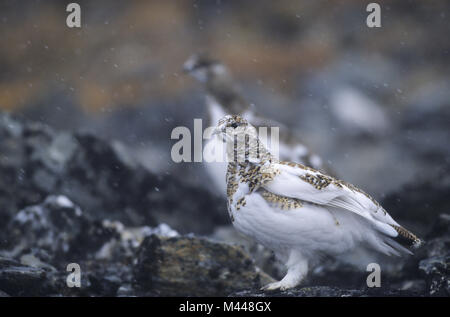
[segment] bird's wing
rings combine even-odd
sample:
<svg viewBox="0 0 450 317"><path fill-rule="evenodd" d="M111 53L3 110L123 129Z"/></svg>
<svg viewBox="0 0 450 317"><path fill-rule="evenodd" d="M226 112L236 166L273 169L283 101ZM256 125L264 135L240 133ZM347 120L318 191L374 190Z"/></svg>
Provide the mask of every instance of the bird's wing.
<svg viewBox="0 0 450 317"><path fill-rule="evenodd" d="M395 237L399 234L391 225L399 226L385 210L372 198L361 190L352 185L334 178L326 175L318 171L300 164L280 162L281 163L274 163L270 166L277 172L273 179L263 185L265 189L275 194L298 199L326 207L333 207L352 212L369 220L377 229L390 236Z"/></svg>

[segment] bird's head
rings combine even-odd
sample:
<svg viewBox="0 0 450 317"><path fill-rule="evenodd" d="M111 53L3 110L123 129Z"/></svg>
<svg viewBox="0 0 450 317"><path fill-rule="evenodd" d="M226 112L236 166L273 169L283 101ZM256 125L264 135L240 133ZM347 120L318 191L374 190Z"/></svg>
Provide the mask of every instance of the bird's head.
<svg viewBox="0 0 450 317"><path fill-rule="evenodd" d="M250 124L247 120L238 115L227 115L219 120L218 124L213 133L213 134L218 136L222 141L228 143L226 148L228 161L243 162L249 161L252 162L261 162L261 160L269 157L270 155L266 149L259 140L256 128Z"/></svg>
<svg viewBox="0 0 450 317"><path fill-rule="evenodd" d="M202 54L195 54L190 57L183 65L183 72L188 73L200 82L205 83L212 80L216 78L224 77L228 76L228 72L226 67L220 62L212 58L203 52Z"/></svg>
<svg viewBox="0 0 450 317"><path fill-rule="evenodd" d="M215 129L214 134L221 136L223 141L230 140L234 140L235 136L249 135L254 138L257 138L257 134L256 130L247 120L242 117L238 115L227 115L220 119L216 128Z"/></svg>

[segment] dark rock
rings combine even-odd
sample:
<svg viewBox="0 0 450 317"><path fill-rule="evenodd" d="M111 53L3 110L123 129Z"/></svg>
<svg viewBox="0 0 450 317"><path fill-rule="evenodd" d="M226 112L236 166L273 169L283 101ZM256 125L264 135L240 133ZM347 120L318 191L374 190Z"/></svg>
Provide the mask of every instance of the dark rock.
<svg viewBox="0 0 450 317"><path fill-rule="evenodd" d="M81 287L69 287L66 282L67 278L70 273L66 271L66 267L62 265L58 270L49 270L25 265L15 260L0 257L0 289L10 296L115 296L119 287L124 283L131 283L131 265L125 265L122 263L111 263L103 261L84 261L80 262L81 274Z"/></svg>
<svg viewBox="0 0 450 317"><path fill-rule="evenodd" d="M0 290L0 297L9 297L11 296L6 293Z"/></svg>
<svg viewBox="0 0 450 317"><path fill-rule="evenodd" d="M388 296L399 297L416 296L421 295L415 292L380 288L352 289L344 289L335 287L323 286L312 286L310 287L305 287L283 291L276 291L266 292L258 290L249 290L232 293L228 296L235 297L265 297L269 296L274 297L369 297L382 297Z"/></svg>
<svg viewBox="0 0 450 317"><path fill-rule="evenodd" d="M132 268L136 257L136 251L145 237L156 233L169 236L175 236L179 234L164 223L155 228L145 227L127 228L121 222L104 220L100 222L87 215L76 205L65 196L48 196L42 204L27 207L16 214L8 225L8 235L4 234L3 245L0 249L0 255L4 256L0 262L0 289L12 296L28 295L33 296L114 296L122 289L120 295L132 296L136 293L132 287L127 293L123 291L124 287L132 284L133 274ZM69 273L66 269L69 263L76 263L80 265L81 271L81 288L69 288L66 283L66 279Z"/></svg>
<svg viewBox="0 0 450 317"><path fill-rule="evenodd" d="M270 277L256 269L250 257L239 247L226 245L192 237L182 237L168 238L152 235L143 242L138 254L138 262L135 268L135 282L142 294L153 296L224 296L234 291L256 287L271 281Z"/></svg>
<svg viewBox="0 0 450 317"><path fill-rule="evenodd" d="M227 226L217 227L213 234L208 236L210 238L215 241L227 244L239 245L241 247L251 256L255 263L255 265L275 279L281 279L286 273L286 268L281 262L277 261L274 252L253 240L239 233L231 224Z"/></svg>
<svg viewBox="0 0 450 317"><path fill-rule="evenodd" d="M419 269L425 277L427 294L431 296L450 296L450 215L446 214L441 214L429 236L426 247L422 252L424 259L421 260L419 264Z"/></svg>
<svg viewBox="0 0 450 317"><path fill-rule="evenodd" d="M167 225L162 224L155 228L147 227L127 227L117 221L104 220L101 222L94 219L66 197L61 195L47 197L43 203L27 207L17 213L8 225L8 233L5 237L0 253L7 257L0 262L0 289L9 295L16 296L26 295L35 296L120 296L152 295L225 295L233 291L257 286L271 280L265 273L259 273L250 257L240 248L212 242L192 236L182 237ZM66 280L69 273L66 268L69 263L78 263L81 269L81 287L67 287Z"/></svg>
<svg viewBox="0 0 450 317"><path fill-rule="evenodd" d="M427 286L430 296L450 296L450 255L445 256L429 258L421 261L419 267L426 275Z"/></svg>
<svg viewBox="0 0 450 317"><path fill-rule="evenodd" d="M438 217L440 213L450 211L450 200L447 195L450 191L450 164L447 164L441 167L437 173L429 176L427 178L421 177L415 182L407 185L395 192L388 195L382 202L383 207L396 219L404 225L411 224L415 227L409 229L419 231L418 234L427 234Z"/></svg>
<svg viewBox="0 0 450 317"><path fill-rule="evenodd" d="M5 250L9 250L13 256L21 255L38 250L40 254L36 254L38 259L44 254L44 261L52 260L66 259L70 256L75 258L82 259L90 252L98 250L103 244L114 236L113 232L86 217L78 206L77 206L65 196L48 196L42 204L31 206L24 209L17 213L8 225L9 230L8 235L4 235L3 243L2 245Z"/></svg>
<svg viewBox="0 0 450 317"><path fill-rule="evenodd" d="M0 257L0 289L7 294L11 296L41 296L53 291L47 279L47 273L45 270L22 265L18 262L12 259Z"/></svg>
<svg viewBox="0 0 450 317"><path fill-rule="evenodd" d="M0 196L0 216L4 220L0 224L1 230L17 212L25 207L42 202L49 195L64 195L81 207L85 213L96 220L110 219L119 221L129 226L156 225L166 223L182 233L194 232L201 234L210 233L216 225L225 224L229 222L222 199L212 196L209 191L191 186L169 175L155 175L134 161L123 145L117 142L106 142L91 134L85 133L70 134L63 132L56 132L42 124L27 122L23 123L6 114L0 113Z"/></svg>

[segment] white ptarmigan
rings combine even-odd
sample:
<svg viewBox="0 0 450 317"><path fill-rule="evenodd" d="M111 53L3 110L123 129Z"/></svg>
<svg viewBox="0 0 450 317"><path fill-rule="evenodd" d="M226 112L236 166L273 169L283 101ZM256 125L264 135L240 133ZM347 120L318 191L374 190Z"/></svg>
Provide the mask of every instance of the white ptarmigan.
<svg viewBox="0 0 450 317"><path fill-rule="evenodd" d="M226 180L229 215L235 228L275 252L276 256L287 266L287 273L281 281L269 284L263 288L268 290L292 288L299 284L306 275L309 266L317 264L323 256L343 257L358 248L368 251L378 251L387 255L398 255L411 252L407 247L416 247L423 243L420 239L397 223L373 198L353 185L324 174L314 169L298 163L286 162L275 159L259 140L255 128L240 116L227 115L220 121L214 132L227 145L228 165Z"/></svg>
<svg viewBox="0 0 450 317"><path fill-rule="evenodd" d="M184 63L183 70L191 75L204 85L207 93L206 100L207 109L209 114L209 122L208 126L213 126L225 115L240 115L257 128L263 127L267 127L267 137L261 140L274 153L272 145L265 140L271 140L271 131L270 127L279 127L279 142L276 143L279 157L284 160L294 161L303 163L318 169L326 169L321 158L317 155L313 153L294 135L283 125L278 122L263 117L257 114L254 110L244 99L240 94L229 71L225 65L205 54L195 54ZM208 173L221 193L225 194L225 186L224 179L226 172L226 163L215 162L206 164ZM214 151L223 144L216 139L218 138L212 137L205 146L205 151L209 151L208 156L214 157ZM224 153L223 148L220 153Z"/></svg>

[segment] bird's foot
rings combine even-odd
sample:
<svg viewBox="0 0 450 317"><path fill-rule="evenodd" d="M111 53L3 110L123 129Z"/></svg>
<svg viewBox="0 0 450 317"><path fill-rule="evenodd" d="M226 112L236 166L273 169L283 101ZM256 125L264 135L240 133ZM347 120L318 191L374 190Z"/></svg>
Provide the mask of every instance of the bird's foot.
<svg viewBox="0 0 450 317"><path fill-rule="evenodd" d="M260 289L264 291L269 291L280 290L282 291L293 288L300 284L303 279L306 275L308 267L307 260L303 259L297 252L294 251L293 250L289 256L289 259L287 263L288 268L287 273L282 280L268 284Z"/></svg>

